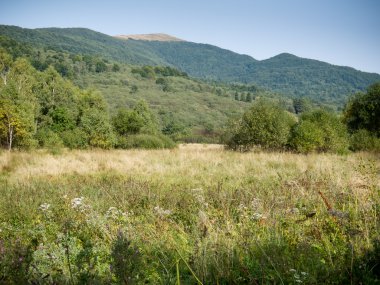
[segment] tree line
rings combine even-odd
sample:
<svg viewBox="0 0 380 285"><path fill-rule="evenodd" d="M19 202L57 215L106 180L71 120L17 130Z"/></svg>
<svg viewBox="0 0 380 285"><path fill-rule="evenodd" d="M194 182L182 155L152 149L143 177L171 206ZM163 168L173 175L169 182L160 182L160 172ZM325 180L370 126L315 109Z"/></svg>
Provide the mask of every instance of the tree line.
<svg viewBox="0 0 380 285"><path fill-rule="evenodd" d="M289 112L276 103L264 99L256 100L252 107L239 119L230 121L225 131L222 139L228 149L244 151L256 148L271 150L290 150L301 153L320 152L345 153L349 151L380 151L380 82L370 86L366 93L358 93L348 101L341 116L327 109L312 109L301 100L294 100L295 115Z"/></svg>
<svg viewBox="0 0 380 285"><path fill-rule="evenodd" d="M163 136L160 132L156 118L152 114L145 102L140 102L131 110L120 110L113 119L109 113L108 106L100 93L93 90L84 90L74 86L72 82L62 77L52 65L42 71L37 71L27 59L19 57L15 59L6 50L0 48L0 145L9 150L13 148L56 147L83 148L92 147L105 148L120 147L124 148L131 147L171 147L175 144L168 138ZM129 130L125 131L118 126L124 123L128 125Z"/></svg>

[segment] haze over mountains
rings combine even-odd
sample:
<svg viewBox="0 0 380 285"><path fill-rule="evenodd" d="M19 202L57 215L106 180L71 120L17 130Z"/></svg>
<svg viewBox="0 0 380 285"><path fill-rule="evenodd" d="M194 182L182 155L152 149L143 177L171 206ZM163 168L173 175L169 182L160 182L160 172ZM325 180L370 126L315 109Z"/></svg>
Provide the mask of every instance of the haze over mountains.
<svg viewBox="0 0 380 285"><path fill-rule="evenodd" d="M380 80L380 74L359 71L349 67L336 66L316 60L301 58L291 54L284 53L265 60L259 61L250 56L240 54L224 49L215 46L184 41L171 36L160 34L120 36L114 37L83 28L58 28L24 29L19 27L1 25L0 30L0 35L5 35L18 41L32 44L41 48L45 47L68 52L95 55L111 60L132 64L145 65L166 65L173 66L187 73L193 77L209 80L255 84L275 92L296 97L308 97L324 103L333 103L342 105L350 94L364 90L371 84Z"/></svg>

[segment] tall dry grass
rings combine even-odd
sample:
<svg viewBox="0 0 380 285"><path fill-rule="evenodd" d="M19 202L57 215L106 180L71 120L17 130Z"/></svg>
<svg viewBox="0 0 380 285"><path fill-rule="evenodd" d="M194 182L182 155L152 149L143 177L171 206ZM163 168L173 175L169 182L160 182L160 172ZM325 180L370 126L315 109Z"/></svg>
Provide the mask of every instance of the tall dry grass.
<svg viewBox="0 0 380 285"><path fill-rule="evenodd" d="M271 283L333 283L335 277L342 282L359 282L363 276L372 276L368 265L372 255L376 256L376 240L380 237L379 222L380 196L379 157L365 153L352 154L343 156L328 154L301 155L289 153L241 153L226 151L219 145L183 145L173 150L110 150L67 151L54 155L44 151L0 153L0 205L1 222L18 226L20 222L31 226L41 219L40 205L46 203L56 208L69 198L84 197L94 213L103 214L112 206L128 214L128 220L116 226L119 230L126 229L129 237L140 249L146 261L144 272L156 272L152 276L164 284L174 282L177 272L173 264L180 261L180 279L195 283L194 275L205 283L213 284L248 283L256 284ZM102 242L106 245L117 237L112 230ZM326 198L333 208L329 211L320 193ZM66 210L56 215L65 215ZM300 271L308 274L302 277Z"/></svg>

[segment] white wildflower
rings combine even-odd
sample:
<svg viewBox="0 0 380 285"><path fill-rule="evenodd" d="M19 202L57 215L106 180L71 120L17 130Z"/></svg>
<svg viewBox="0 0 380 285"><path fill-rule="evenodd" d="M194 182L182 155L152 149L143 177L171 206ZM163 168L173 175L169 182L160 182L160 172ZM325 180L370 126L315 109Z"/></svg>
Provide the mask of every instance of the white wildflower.
<svg viewBox="0 0 380 285"><path fill-rule="evenodd" d="M240 205L239 203L238 210L238 211L243 212L244 212L248 209L247 208L242 202Z"/></svg>
<svg viewBox="0 0 380 285"><path fill-rule="evenodd" d="M115 207L110 207L105 214L107 218L113 219L126 218L128 217L128 214L124 212L123 212Z"/></svg>
<svg viewBox="0 0 380 285"><path fill-rule="evenodd" d="M84 197L80 197L78 198L73 198L71 201L71 208L76 209L74 210L84 211L86 207L86 205L84 203Z"/></svg>
<svg viewBox="0 0 380 285"><path fill-rule="evenodd" d="M262 218L266 218L260 213L253 213L252 215L252 219L255 220L261 220Z"/></svg>
<svg viewBox="0 0 380 285"><path fill-rule="evenodd" d="M48 211L49 207L50 209L50 204L46 203L44 203L40 205L39 208L40 210L44 212Z"/></svg>
<svg viewBox="0 0 380 285"><path fill-rule="evenodd" d="M169 210L168 209L166 210L158 206L154 207L154 210L158 216L162 217L161 218L169 216L172 212Z"/></svg>

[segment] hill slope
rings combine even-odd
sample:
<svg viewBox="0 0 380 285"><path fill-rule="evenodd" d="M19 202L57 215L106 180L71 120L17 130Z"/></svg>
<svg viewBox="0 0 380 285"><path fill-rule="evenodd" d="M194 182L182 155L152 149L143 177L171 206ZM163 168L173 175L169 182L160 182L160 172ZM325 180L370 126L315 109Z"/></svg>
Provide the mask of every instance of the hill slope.
<svg viewBox="0 0 380 285"><path fill-rule="evenodd" d="M64 51L76 54L80 53L82 54L97 55L104 58L128 63L139 64L165 65L167 63L160 58L142 42L138 41L133 41L126 48L125 41L97 32L83 28L53 28L31 29L26 29L14 26L8 26L0 25L0 34L8 37L20 42L28 43L41 48L48 48L60 51Z"/></svg>
<svg viewBox="0 0 380 285"><path fill-rule="evenodd" d="M83 28L69 28L65 29L49 28L31 30L12 26L0 26L0 35L5 35L17 40L42 47L46 47L69 52L96 55L109 59L126 63L152 65L169 65L174 66L186 72L191 76L206 79L230 82L253 83L283 94L299 97L307 96L319 102L329 103L342 106L346 100L348 95L363 90L372 83L380 80L380 75L358 71L352 68L337 66L314 60L301 58L288 54L282 54L266 60L258 61L249 56L236 53L210 45L181 41L161 41L125 40L113 37Z"/></svg>

